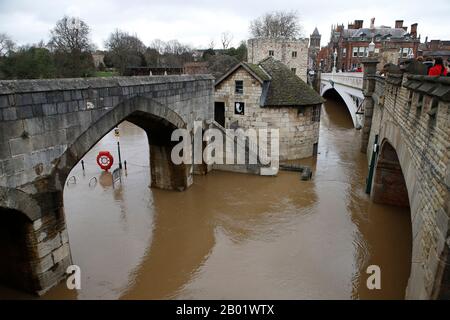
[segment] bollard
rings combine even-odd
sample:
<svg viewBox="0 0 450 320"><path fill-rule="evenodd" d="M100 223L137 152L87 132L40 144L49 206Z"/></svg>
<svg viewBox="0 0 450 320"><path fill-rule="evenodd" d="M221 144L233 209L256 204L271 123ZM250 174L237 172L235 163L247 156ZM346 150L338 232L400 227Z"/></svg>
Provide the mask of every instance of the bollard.
<svg viewBox="0 0 450 320"><path fill-rule="evenodd" d="M127 162L125 159L124 163L124 167L126 171L127 169Z"/></svg>
<svg viewBox="0 0 450 320"><path fill-rule="evenodd" d="M85 160L81 160L82 170L84 171L85 170L84 161Z"/></svg>

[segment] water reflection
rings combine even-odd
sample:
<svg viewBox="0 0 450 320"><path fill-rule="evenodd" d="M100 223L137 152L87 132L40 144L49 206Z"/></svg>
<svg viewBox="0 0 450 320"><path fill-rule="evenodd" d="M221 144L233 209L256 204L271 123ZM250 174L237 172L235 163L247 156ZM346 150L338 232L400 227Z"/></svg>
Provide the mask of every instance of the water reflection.
<svg viewBox="0 0 450 320"><path fill-rule="evenodd" d="M353 129L351 119L343 105L329 100L323 107L318 158L305 159L298 162L314 167L313 181L301 181L298 173L280 172L279 177L264 177L218 172L213 172L205 176L195 176L193 186L184 192L172 192L149 188L148 145L145 132L127 122L121 125L122 159L127 160L128 171L117 188L112 188L111 174L101 173L94 161L99 150L108 150L116 157L116 142L112 132L85 156L85 173L79 165L71 173L77 177L77 184L65 189L65 207L74 262L82 268L82 290L76 293L67 290L63 284L48 293L43 299L91 299L95 298L148 299L298 299L403 298L409 271L411 244L409 211L371 204L364 190L367 162L365 156L359 152L359 133ZM371 264L379 264L382 270L382 291L367 291L365 269ZM100 183L94 188L87 186L94 175Z"/></svg>

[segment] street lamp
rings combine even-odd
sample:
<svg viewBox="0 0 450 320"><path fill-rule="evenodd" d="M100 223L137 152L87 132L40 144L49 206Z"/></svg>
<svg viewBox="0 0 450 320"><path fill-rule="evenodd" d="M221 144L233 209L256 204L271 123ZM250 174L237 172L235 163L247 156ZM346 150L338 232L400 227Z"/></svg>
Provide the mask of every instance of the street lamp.
<svg viewBox="0 0 450 320"><path fill-rule="evenodd" d="M332 73L336 73L337 70L336 69L337 51L337 50L336 48L333 55L334 57L334 62L332 70Z"/></svg>
<svg viewBox="0 0 450 320"><path fill-rule="evenodd" d="M369 56L372 57L374 54L375 48L375 44L373 40L372 38L372 40L368 47Z"/></svg>

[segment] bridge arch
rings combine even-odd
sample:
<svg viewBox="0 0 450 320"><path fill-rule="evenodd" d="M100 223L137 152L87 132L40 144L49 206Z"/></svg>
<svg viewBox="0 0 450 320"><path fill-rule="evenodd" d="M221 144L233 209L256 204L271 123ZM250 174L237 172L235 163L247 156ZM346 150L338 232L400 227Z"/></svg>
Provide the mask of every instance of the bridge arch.
<svg viewBox="0 0 450 320"><path fill-rule="evenodd" d="M419 176L415 167L412 162L413 158L407 144L402 135L400 128L391 121L386 121L382 126L380 130L380 150L375 169L374 180L372 186L371 196L374 202L384 204L407 207L411 208L410 209L412 234L412 242L411 265L410 274L406 291L406 298L413 296L415 291L423 285L423 270L421 266L422 261L420 243L420 237L416 237L421 231L423 227L419 211L422 200L422 194L417 176Z"/></svg>
<svg viewBox="0 0 450 320"><path fill-rule="evenodd" d="M357 99L359 104L362 104L364 97L361 90L359 90L341 85L332 81L322 82L321 89L321 96L324 97L328 92L333 91L337 93L341 97L345 104L352 118L353 124L355 128L360 129L362 124L361 117L357 115L358 107L359 106L356 101Z"/></svg>
<svg viewBox="0 0 450 320"><path fill-rule="evenodd" d="M13 208L4 207L0 205L0 259L3 263L0 263L0 283L30 292L33 292L34 289L39 290L36 286L39 280L35 278L36 274L33 270L36 259L34 252L29 244L30 240L33 236L33 225L27 214Z"/></svg>
<svg viewBox="0 0 450 320"><path fill-rule="evenodd" d="M187 129L187 125L180 116L176 112L152 99L141 96L136 96L120 103L93 123L89 128L74 139L67 149L58 159L54 174L57 178L55 182L57 189L62 189L69 174L72 169L97 142L115 127L123 121L128 121L136 125L146 131L150 148L150 165L152 180L151 185L158 188L174 190L185 190L192 182L192 174L191 165L182 164L178 165L173 164L170 159L171 149L176 142L171 142L171 135L172 131L178 128L182 128Z"/></svg>
<svg viewBox="0 0 450 320"><path fill-rule="evenodd" d="M0 186L0 209L9 210L19 213L24 214L30 221L34 221L40 217L42 212L41 208L36 200L29 194L18 189L9 188Z"/></svg>

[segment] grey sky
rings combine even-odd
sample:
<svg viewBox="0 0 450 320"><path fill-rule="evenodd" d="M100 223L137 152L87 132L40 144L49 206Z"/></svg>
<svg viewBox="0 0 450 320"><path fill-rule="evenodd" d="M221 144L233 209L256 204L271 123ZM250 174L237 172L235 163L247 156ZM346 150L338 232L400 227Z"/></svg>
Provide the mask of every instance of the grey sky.
<svg viewBox="0 0 450 320"><path fill-rule="evenodd" d="M419 23L418 31L424 41L426 35L431 39L450 39L449 29L450 0L434 0L429 2L385 0L363 1L289 0L261 0L257 1L233 0L214 1L198 0L84 0L74 1L64 0L0 0L0 32L7 32L18 44L32 43L49 40L49 31L64 14L81 17L91 28L91 39L99 48L103 48L104 41L116 27L137 35L148 45L155 38L166 40L177 39L194 47L205 48L212 39L219 48L221 32L228 31L234 35L233 46L249 36L249 21L268 11L281 10L297 10L300 16L304 35L308 37L316 25L322 35L322 46L328 42L331 24L351 22L356 19L364 19L364 25L368 26L372 17L376 17L376 25L388 25L393 26L396 19L403 19L408 27L415 22Z"/></svg>

